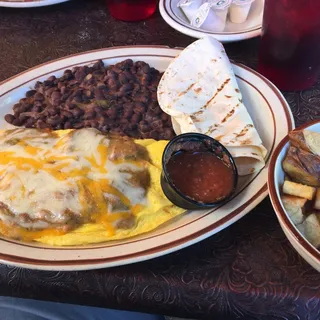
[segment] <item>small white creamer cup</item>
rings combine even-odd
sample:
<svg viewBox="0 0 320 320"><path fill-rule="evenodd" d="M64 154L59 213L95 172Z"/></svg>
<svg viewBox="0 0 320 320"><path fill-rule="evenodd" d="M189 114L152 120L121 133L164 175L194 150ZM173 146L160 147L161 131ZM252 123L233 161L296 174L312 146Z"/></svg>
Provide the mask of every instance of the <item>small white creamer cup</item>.
<svg viewBox="0 0 320 320"><path fill-rule="evenodd" d="M198 9L199 9L203 2L203 0L181 0L177 3L177 7L179 7L183 12L191 24L192 19L195 15Z"/></svg>
<svg viewBox="0 0 320 320"><path fill-rule="evenodd" d="M217 2L218 1L210 1L212 2L207 2L205 3L198 9L191 22L191 25L197 28L200 28L207 31L217 32L221 32L224 30L226 21L226 14L220 15L214 10L212 10L212 8L213 2ZM219 0L224 2L227 1L231 1L229 0Z"/></svg>
<svg viewBox="0 0 320 320"><path fill-rule="evenodd" d="M219 23L219 20L216 15L211 9L211 5L210 4L206 2L198 9L191 22L192 27L200 28L203 30L209 31L218 32L223 30L224 26Z"/></svg>
<svg viewBox="0 0 320 320"><path fill-rule="evenodd" d="M216 16L220 18L220 23L224 23L224 25L223 30L224 28L226 23L228 11L229 11L229 7L231 6L232 2L232 0L210 0L208 1L210 5L212 10L215 12Z"/></svg>
<svg viewBox="0 0 320 320"><path fill-rule="evenodd" d="M231 5L230 8L230 21L233 23L242 23L246 21L252 4L255 0L233 0Z"/></svg>

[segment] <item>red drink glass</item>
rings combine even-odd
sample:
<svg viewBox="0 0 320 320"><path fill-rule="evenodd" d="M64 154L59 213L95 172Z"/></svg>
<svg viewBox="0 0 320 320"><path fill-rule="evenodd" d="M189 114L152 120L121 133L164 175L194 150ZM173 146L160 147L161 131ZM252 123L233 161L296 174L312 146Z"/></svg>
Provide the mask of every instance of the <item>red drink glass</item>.
<svg viewBox="0 0 320 320"><path fill-rule="evenodd" d="M158 0L107 0L107 4L110 12L113 17L119 20L128 21L137 21L146 19L153 15L156 9Z"/></svg>
<svg viewBox="0 0 320 320"><path fill-rule="evenodd" d="M320 0L265 0L265 5L258 65L258 71L269 79L281 90L303 90L313 85L316 81L318 77L320 69Z"/></svg>

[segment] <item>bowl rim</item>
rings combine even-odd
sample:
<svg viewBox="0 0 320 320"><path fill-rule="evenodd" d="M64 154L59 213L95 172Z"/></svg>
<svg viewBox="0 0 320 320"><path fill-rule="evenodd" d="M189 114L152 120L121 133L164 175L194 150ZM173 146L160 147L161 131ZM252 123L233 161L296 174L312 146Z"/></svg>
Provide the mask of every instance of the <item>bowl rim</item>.
<svg viewBox="0 0 320 320"><path fill-rule="evenodd" d="M164 149L161 162L162 162L162 170L165 178L167 182L178 195L185 201L190 203L190 204L198 206L199 209L211 208L223 204L229 200L233 197L237 187L238 183L238 171L233 157L226 147L217 140L207 135L201 133L191 132L187 132L189 133L184 133L177 135L172 139L169 142ZM212 140L214 143L221 147L223 151L228 157L230 161L234 177L234 181L233 188L229 195L222 199L215 202L203 202L195 200L187 196L178 190L172 181L168 172L166 165L165 158L167 153L170 148L174 143L181 138L186 137L192 138L193 136L197 136L203 140L206 139Z"/></svg>
<svg viewBox="0 0 320 320"><path fill-rule="evenodd" d="M284 138L283 138L274 151L271 157L268 172L268 183L269 195L275 212L277 216L281 221L287 229L294 237L308 254L310 255L320 263L320 251L315 248L314 246L309 243L306 238L301 235L287 215L281 204L280 200L277 195L276 191L275 182L275 166L277 162L280 153L289 141L289 137L288 135ZM320 119L316 119L306 123L291 131L303 130L315 124L320 123Z"/></svg>

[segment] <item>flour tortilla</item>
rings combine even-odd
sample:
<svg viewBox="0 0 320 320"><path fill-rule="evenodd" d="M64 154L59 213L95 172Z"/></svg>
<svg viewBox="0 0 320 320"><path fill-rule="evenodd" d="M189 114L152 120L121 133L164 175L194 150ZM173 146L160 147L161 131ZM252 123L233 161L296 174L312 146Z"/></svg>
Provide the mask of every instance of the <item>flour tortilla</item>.
<svg viewBox="0 0 320 320"><path fill-rule="evenodd" d="M234 158L240 175L247 175L260 170L266 165L264 160L267 151L263 144L251 118L242 100L242 96L240 91L230 62L221 43L211 37L205 37L189 45L169 66L165 72L158 86L158 99L161 109L171 116L174 130L176 134L191 132L196 132L208 135L219 141L226 146Z"/></svg>

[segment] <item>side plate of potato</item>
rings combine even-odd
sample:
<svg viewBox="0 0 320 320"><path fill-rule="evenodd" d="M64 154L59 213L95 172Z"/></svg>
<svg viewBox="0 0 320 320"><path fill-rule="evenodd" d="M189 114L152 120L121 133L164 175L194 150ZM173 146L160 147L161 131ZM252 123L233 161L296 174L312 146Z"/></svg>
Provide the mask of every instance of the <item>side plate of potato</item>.
<svg viewBox="0 0 320 320"><path fill-rule="evenodd" d="M271 201L281 226L285 234L292 245L305 260L316 269L320 272L320 119L307 124L293 131L285 138L280 143L273 154L270 162L268 176L268 184Z"/></svg>

